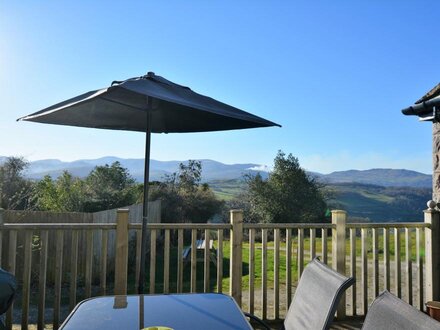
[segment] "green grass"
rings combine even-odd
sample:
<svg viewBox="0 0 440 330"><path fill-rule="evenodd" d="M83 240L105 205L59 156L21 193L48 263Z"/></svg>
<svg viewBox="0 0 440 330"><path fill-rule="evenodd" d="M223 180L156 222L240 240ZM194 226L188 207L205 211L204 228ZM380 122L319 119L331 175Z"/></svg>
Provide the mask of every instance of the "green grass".
<svg viewBox="0 0 440 330"><path fill-rule="evenodd" d="M214 191L214 193L217 198L221 200L228 201L234 199L236 196L235 197L234 193L222 191Z"/></svg>
<svg viewBox="0 0 440 330"><path fill-rule="evenodd" d="M209 183L210 188L214 191L215 195L220 199L225 200L230 200L235 198L241 193L245 190L245 184L243 180L237 179L232 180L215 180Z"/></svg>
<svg viewBox="0 0 440 330"><path fill-rule="evenodd" d="M359 190L359 194L362 195L362 196L370 199L376 201L383 203L391 203L395 201L395 198L390 196L384 195L386 194L375 193L368 191L363 190Z"/></svg>
<svg viewBox="0 0 440 330"><path fill-rule="evenodd" d="M411 249L411 260L415 262L417 258L416 253L416 234L413 230L410 235ZM400 256L402 261L406 256L406 248L405 235L404 231L400 231ZM383 260L384 251L383 230L379 230L378 239L379 260ZM389 245L390 257L393 261L395 258L395 239L394 232L390 233L390 243ZM368 259L373 257L373 241L370 230L367 236L367 241ZM359 258L361 254L361 237L356 237L356 254ZM351 241L347 240L346 247L347 253L349 253L350 246L350 242ZM420 253L424 257L424 246L421 246ZM424 235L422 230L422 234L420 238L421 242L424 242Z"/></svg>
<svg viewBox="0 0 440 330"><path fill-rule="evenodd" d="M223 244L223 271L222 292L229 292L229 273L230 251L229 241L225 240ZM254 282L256 288L261 287L262 269L262 246L260 242L255 242L255 275ZM267 244L267 283L268 287L272 287L274 283L274 243L272 241ZM176 292L177 270L177 248L172 247L170 251L170 292ZM249 290L249 243L245 242L242 249L243 257L243 266L242 289ZM164 268L161 250L159 247L156 263L155 282L155 292L163 292L163 270ZM280 285L286 284L286 245L284 241L280 241L279 260L279 277ZM297 238L294 237L292 243L292 256L291 265L292 279L295 283L298 279L297 268ZM203 292L204 288L204 274L203 261L197 261L197 292ZM209 291L217 291L217 266L210 262ZM184 267L183 276L183 292L190 292L190 286L191 266L189 261ZM305 264L309 262L310 258L310 240L307 236L304 240L304 260ZM383 239L382 230L380 230L378 237L379 242L378 247L378 260L383 261ZM402 262L404 261L406 256L404 231L401 231L400 254ZM411 260L416 262L415 232L411 232ZM367 253L369 261L373 257L371 232L369 232L367 242ZM391 232L389 249L391 262L394 260L394 234ZM361 237L356 237L356 255L359 263L361 254ZM315 241L316 247L316 253L320 256L322 249L322 239L318 236ZM331 241L331 237L328 237L327 242L329 261L330 263L332 250ZM130 277L129 292L135 293L134 278ZM347 237L346 244L346 256L349 257L350 253L350 241ZM146 287L149 288L149 278L150 274L148 272L147 276ZM198 257L203 259L203 251L198 251ZM217 247L218 242L214 240L214 246ZM421 255L425 253L421 248ZM151 269L149 264L146 269ZM422 243L424 238L421 238Z"/></svg>

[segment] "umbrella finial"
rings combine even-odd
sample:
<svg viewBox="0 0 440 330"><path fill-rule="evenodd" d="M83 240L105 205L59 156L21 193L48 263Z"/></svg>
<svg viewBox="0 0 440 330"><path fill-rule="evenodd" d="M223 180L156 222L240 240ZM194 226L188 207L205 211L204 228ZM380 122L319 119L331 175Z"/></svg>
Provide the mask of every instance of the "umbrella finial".
<svg viewBox="0 0 440 330"><path fill-rule="evenodd" d="M154 77L155 75L155 73L150 71L150 72L147 73L147 76L150 77Z"/></svg>

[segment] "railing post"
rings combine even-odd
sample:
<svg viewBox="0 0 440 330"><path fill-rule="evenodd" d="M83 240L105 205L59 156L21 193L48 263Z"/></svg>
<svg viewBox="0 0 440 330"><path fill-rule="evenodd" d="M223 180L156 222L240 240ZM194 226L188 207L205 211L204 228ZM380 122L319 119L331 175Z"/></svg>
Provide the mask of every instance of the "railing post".
<svg viewBox="0 0 440 330"><path fill-rule="evenodd" d="M440 300L440 212L431 208L424 211L424 221L431 226L425 229L425 247L426 269L426 301L436 301Z"/></svg>
<svg viewBox="0 0 440 330"><path fill-rule="evenodd" d="M230 244L230 294L235 300L239 306L241 306L242 290L242 254L243 232L243 210L230 210L230 220L232 227L231 231Z"/></svg>
<svg viewBox="0 0 440 330"><path fill-rule="evenodd" d="M129 209L118 209L117 212L116 244L115 269L115 282L114 295L127 295L127 284L128 262L128 235L129 213Z"/></svg>
<svg viewBox="0 0 440 330"><path fill-rule="evenodd" d="M15 275L16 269L16 260L17 238L17 230L9 230L9 244L6 251L7 251L8 257L6 270L11 273ZM13 313L13 308L14 304L12 304L8 311L6 313L6 319L5 321L6 329L12 329Z"/></svg>
<svg viewBox="0 0 440 330"><path fill-rule="evenodd" d="M332 229L332 265L333 269L342 274L345 275L346 271L345 264L346 266L346 251L345 247L346 231L346 219L347 215L346 211L340 210L332 210L332 224L337 226ZM337 316L339 320L344 319L346 315L346 303L345 292L341 298L339 305L337 309Z"/></svg>

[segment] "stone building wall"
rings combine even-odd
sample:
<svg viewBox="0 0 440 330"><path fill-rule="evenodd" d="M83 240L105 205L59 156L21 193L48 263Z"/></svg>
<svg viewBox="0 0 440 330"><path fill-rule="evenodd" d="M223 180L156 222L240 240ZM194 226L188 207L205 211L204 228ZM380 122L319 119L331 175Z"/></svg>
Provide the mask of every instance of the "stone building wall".
<svg viewBox="0 0 440 330"><path fill-rule="evenodd" d="M433 183L432 198L436 203L440 202L440 123L433 123Z"/></svg>

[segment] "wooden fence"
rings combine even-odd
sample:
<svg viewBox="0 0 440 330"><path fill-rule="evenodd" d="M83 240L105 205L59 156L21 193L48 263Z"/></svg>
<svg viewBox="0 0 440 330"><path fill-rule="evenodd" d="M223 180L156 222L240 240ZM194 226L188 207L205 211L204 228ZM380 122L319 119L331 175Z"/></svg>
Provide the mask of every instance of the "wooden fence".
<svg viewBox="0 0 440 330"><path fill-rule="evenodd" d="M113 209L94 213L66 212L17 211L11 210L3 211L3 223L8 224L68 224L91 223L104 224L108 223L112 224L116 223L117 209ZM115 238L115 231L109 230L105 238L107 249L107 262L114 266L115 258L116 245ZM101 252L102 242L101 244L102 235L98 230L94 230L92 235L93 249L92 262L99 263ZM17 260L19 261L16 266L17 273L22 273L22 261L24 257L23 249L25 238L25 234L18 230L17 235ZM149 202L149 223L161 223L161 202L160 201ZM128 206L130 223L140 223L142 219L142 204L135 204L137 205ZM78 263L76 267L80 273L84 273L86 266L86 249L82 248L77 251L77 257ZM69 231L65 231L63 240L64 244L63 250L65 255L72 255L71 247L72 233ZM47 279L53 282L55 274L55 258L49 258L47 262ZM37 231L33 236L32 249L33 260L38 259L39 243L39 235ZM48 231L48 251L55 251L57 242L55 231ZM86 247L89 233L84 230L79 230L77 238L79 247ZM3 250L3 254L3 258L7 258L8 237L3 240L3 248L0 245L0 251ZM136 240L135 233L131 231L130 236L131 253ZM69 273L70 265L64 262L63 269L63 276ZM99 280L99 274L94 271L92 279L95 281ZM38 271L35 270L33 275L38 276Z"/></svg>
<svg viewBox="0 0 440 330"><path fill-rule="evenodd" d="M387 289L421 310L426 300L439 300L440 257L439 212L429 209L425 214L425 221L416 223L382 223L354 224L346 223L346 212L332 211L332 223L306 224L244 224L242 211L231 211L231 222L226 224L148 224L151 235L147 277L148 293L195 292L228 292L243 309L267 319L283 318L291 301L298 280L307 262L317 256L340 272L356 278L356 285L349 289L338 310L339 319L346 315L365 315L368 306L380 290ZM140 267L140 223L129 223L129 210L118 210L116 223L76 223L66 224L12 223L2 224L0 211L0 242L8 238L8 246L0 265L16 275L20 283L20 297L7 314L7 328L18 322L14 309L20 313L22 329L27 329L29 323L37 323L39 329L44 329L45 323L51 323L56 330L70 310L82 299L97 295L134 293ZM108 263L109 233L115 234L115 263ZM98 259L93 261L93 235L101 236ZM47 279L47 264L51 258L55 263L55 275L53 281ZM77 267L79 251L85 251L85 270L79 271ZM133 254L129 253L129 236L136 235ZM48 252L50 232L54 233L55 249ZM86 244L78 245L79 231L85 231ZM23 247L17 245L17 232L24 232ZM23 248L23 260L17 260L17 248ZM200 238L205 240L204 248L199 251L197 242ZM22 271L16 272L18 263L22 264ZM93 281L93 271L98 275L98 280ZM66 233L72 234L66 243ZM183 252L190 251L186 260Z"/></svg>

